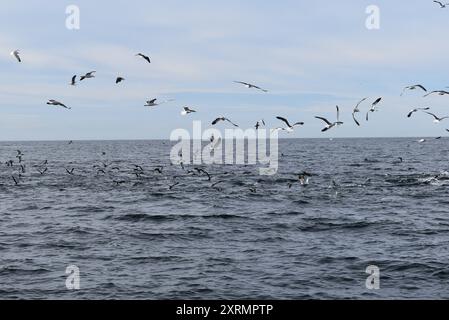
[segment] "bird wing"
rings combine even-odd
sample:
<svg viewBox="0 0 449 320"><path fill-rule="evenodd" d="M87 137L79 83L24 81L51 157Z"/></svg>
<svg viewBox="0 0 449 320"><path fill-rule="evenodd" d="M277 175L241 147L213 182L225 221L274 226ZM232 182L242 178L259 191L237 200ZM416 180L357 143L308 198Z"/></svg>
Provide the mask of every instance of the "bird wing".
<svg viewBox="0 0 449 320"><path fill-rule="evenodd" d="M288 127L292 127L291 126L287 119L286 119L282 117L278 117L280 116L276 117L277 119L282 121L287 124Z"/></svg>
<svg viewBox="0 0 449 320"><path fill-rule="evenodd" d="M323 121L330 126L333 124L325 118L316 116L314 117Z"/></svg>
<svg viewBox="0 0 449 320"><path fill-rule="evenodd" d="M372 106L376 106L382 99L382 97L378 98L372 105Z"/></svg>
<svg viewBox="0 0 449 320"><path fill-rule="evenodd" d="M356 113L354 112L358 112L359 109L358 109L361 103L362 103L369 98L367 97L363 99L357 103L356 107L355 107L353 112Z"/></svg>
<svg viewBox="0 0 449 320"><path fill-rule="evenodd" d="M340 112L339 106L337 104L336 108L337 112L337 122L339 122Z"/></svg>
<svg viewBox="0 0 449 320"><path fill-rule="evenodd" d="M420 85L416 85L416 87L418 87L422 89L423 91L427 92L427 90L424 86Z"/></svg>
<svg viewBox="0 0 449 320"><path fill-rule="evenodd" d="M245 82L239 81L233 81L236 83L244 85L250 86L250 84Z"/></svg>
<svg viewBox="0 0 449 320"><path fill-rule="evenodd" d="M353 119L357 126L360 126L360 124L356 118L355 119L355 114L353 113L352 115Z"/></svg>
<svg viewBox="0 0 449 320"><path fill-rule="evenodd" d="M215 119L212 123L212 125L216 125L218 122L224 120L222 118L219 118Z"/></svg>
<svg viewBox="0 0 449 320"><path fill-rule="evenodd" d="M225 118L225 120L233 125L233 126L238 127L240 127L238 125L234 123L230 120L227 118Z"/></svg>
<svg viewBox="0 0 449 320"><path fill-rule="evenodd" d="M428 112L424 112L434 117L436 119L434 120L439 120L439 119L435 114Z"/></svg>

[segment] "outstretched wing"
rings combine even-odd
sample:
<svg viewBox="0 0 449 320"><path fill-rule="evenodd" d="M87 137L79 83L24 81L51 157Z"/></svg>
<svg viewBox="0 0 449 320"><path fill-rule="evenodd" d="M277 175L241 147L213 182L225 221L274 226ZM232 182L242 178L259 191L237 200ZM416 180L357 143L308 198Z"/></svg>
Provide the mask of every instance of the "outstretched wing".
<svg viewBox="0 0 449 320"><path fill-rule="evenodd" d="M330 126L333 124L325 118L316 116L314 117L323 121L328 125Z"/></svg>
<svg viewBox="0 0 449 320"><path fill-rule="evenodd" d="M292 127L291 126L287 119L286 119L282 117L278 117L280 116L276 117L277 119L282 121L287 124L288 127Z"/></svg>

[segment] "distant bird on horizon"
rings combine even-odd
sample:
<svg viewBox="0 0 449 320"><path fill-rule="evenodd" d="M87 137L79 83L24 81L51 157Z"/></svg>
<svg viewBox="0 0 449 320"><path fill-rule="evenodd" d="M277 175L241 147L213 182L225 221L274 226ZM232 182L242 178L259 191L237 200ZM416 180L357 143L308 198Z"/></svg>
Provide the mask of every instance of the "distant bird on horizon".
<svg viewBox="0 0 449 320"><path fill-rule="evenodd" d="M69 107L62 103L56 100L55 100L52 99L47 102L47 105L60 106L67 109L71 109L71 107Z"/></svg>
<svg viewBox="0 0 449 320"><path fill-rule="evenodd" d="M376 99L371 106L370 110L367 112L366 117L366 121L369 121L369 113L371 112L375 112L378 110L376 109L378 105L382 100L382 97L381 97L377 99Z"/></svg>
<svg viewBox="0 0 449 320"><path fill-rule="evenodd" d="M360 126L360 124L358 120L356 119L355 114L360 112L359 106L362 104L360 103L362 103L368 99L368 97L364 98L358 102L353 111L352 115L354 122L358 125L356 126Z"/></svg>
<svg viewBox="0 0 449 320"><path fill-rule="evenodd" d="M125 78L121 77L117 77L116 80L116 82L114 83L119 84L121 82L125 80Z"/></svg>
<svg viewBox="0 0 449 320"><path fill-rule="evenodd" d="M15 57L18 61L19 63L22 62L20 55L20 51L19 50L15 50L11 52L10 55Z"/></svg>
<svg viewBox="0 0 449 320"><path fill-rule="evenodd" d="M239 127L238 125L232 122L232 121L225 117L222 116L217 118L212 122L212 125L215 125L221 121L226 121L230 123L235 127Z"/></svg>
<svg viewBox="0 0 449 320"><path fill-rule="evenodd" d="M149 63L151 63L151 61L149 57L141 53L139 53L135 55L138 56L142 58L148 62Z"/></svg>
<svg viewBox="0 0 449 320"><path fill-rule="evenodd" d="M426 111L431 109L428 107L425 108L416 108L411 110L407 116L408 118L412 118L410 117L415 113L419 111Z"/></svg>
<svg viewBox="0 0 449 320"><path fill-rule="evenodd" d="M413 90L420 89L427 93L427 89L423 86L419 84L416 85L408 86L404 88L402 94L401 92L401 96L403 96L406 90Z"/></svg>
<svg viewBox="0 0 449 320"><path fill-rule="evenodd" d="M441 96L445 95L449 95L449 92L444 90L437 90L433 91L423 96L426 97L427 97L431 95L436 93Z"/></svg>
<svg viewBox="0 0 449 320"><path fill-rule="evenodd" d="M290 133L293 132L295 127L298 126L303 126L304 124L304 122L297 122L293 124L289 124L291 123L285 118L278 116L275 118L285 123L288 126L285 128L278 128L274 130L282 130L286 131Z"/></svg>
<svg viewBox="0 0 449 320"><path fill-rule="evenodd" d="M449 116L441 117L439 117L434 114L429 112L424 112L434 117L434 123L439 123L444 120L447 119L449 119Z"/></svg>
<svg viewBox="0 0 449 320"><path fill-rule="evenodd" d="M435 1L435 0L433 2L439 5L441 9L446 8L449 4L449 3L443 4L443 3L439 1Z"/></svg>
<svg viewBox="0 0 449 320"><path fill-rule="evenodd" d="M181 111L181 115L185 116L192 113L196 113L197 111L194 110L189 108L190 107L184 107L182 113Z"/></svg>
<svg viewBox="0 0 449 320"><path fill-rule="evenodd" d="M268 92L268 90L263 89L260 87L246 82L238 81L233 81L236 83L241 84L245 86L249 89L256 89L264 92Z"/></svg>
<svg viewBox="0 0 449 320"><path fill-rule="evenodd" d="M85 79L95 78L95 75L96 71L92 71L87 73L83 76L81 76L80 81L83 81Z"/></svg>

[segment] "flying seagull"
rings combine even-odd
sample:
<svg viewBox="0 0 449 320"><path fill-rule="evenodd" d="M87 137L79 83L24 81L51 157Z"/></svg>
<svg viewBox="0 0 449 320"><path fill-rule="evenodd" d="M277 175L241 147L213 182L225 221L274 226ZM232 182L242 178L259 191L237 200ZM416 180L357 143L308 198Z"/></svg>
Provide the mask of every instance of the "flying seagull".
<svg viewBox="0 0 449 320"><path fill-rule="evenodd" d="M433 91L425 95L424 97L426 97L436 93L441 96L445 95L449 95L449 92L448 91L440 90L437 90Z"/></svg>
<svg viewBox="0 0 449 320"><path fill-rule="evenodd" d="M283 122L287 125L287 128L278 128L278 130L284 130L288 132L293 132L295 127L304 125L304 122L297 122L292 125L291 125L287 119L278 116L277 119Z"/></svg>
<svg viewBox="0 0 449 320"><path fill-rule="evenodd" d="M411 110L407 116L408 118L412 118L410 117L415 113L419 111L426 111L431 109L427 107L425 108L416 108Z"/></svg>
<svg viewBox="0 0 449 320"><path fill-rule="evenodd" d="M381 102L382 98L381 96L380 98L376 99L373 103L369 111L367 112L366 117L366 121L370 120L369 119L369 113L372 112L376 112L377 110L377 105Z"/></svg>
<svg viewBox="0 0 449 320"><path fill-rule="evenodd" d="M77 85L76 84L76 79L77 75L74 75L71 80L71 81L70 85L73 86Z"/></svg>
<svg viewBox="0 0 449 320"><path fill-rule="evenodd" d="M185 116L189 114L197 112L195 110L191 109L188 107L184 107L182 113L181 111L181 115Z"/></svg>
<svg viewBox="0 0 449 320"><path fill-rule="evenodd" d="M268 92L268 90L263 89L258 86L245 82L239 81L233 81L236 83L241 84L245 86L249 89L255 89L260 90L264 92Z"/></svg>
<svg viewBox="0 0 449 320"><path fill-rule="evenodd" d="M427 89L423 86L419 84L416 85L408 86L404 88L403 93L402 91L401 96L403 96L406 90L413 90L420 89L427 93Z"/></svg>
<svg viewBox="0 0 449 320"><path fill-rule="evenodd" d="M212 125L215 125L221 121L226 121L232 124L233 126L238 127L240 127L227 118L222 116L223 117L219 117L212 122Z"/></svg>
<svg viewBox="0 0 449 320"><path fill-rule="evenodd" d="M355 114L360 112L360 111L359 107L361 103L362 103L369 98L365 98L363 99L357 103L357 104L353 111L352 116L354 120L355 123L359 126L360 126L360 124L358 120L356 119Z"/></svg>
<svg viewBox="0 0 449 320"><path fill-rule="evenodd" d="M449 119L449 116L443 117L439 117L434 114L429 112L424 112L434 117L434 123L439 123L444 120L447 119Z"/></svg>
<svg viewBox="0 0 449 320"><path fill-rule="evenodd" d="M174 100L172 99L159 102L156 101L159 99L151 99L153 100L148 100L144 106L153 107L160 105L164 103L170 102Z"/></svg>
<svg viewBox="0 0 449 320"><path fill-rule="evenodd" d="M47 105L60 106L67 109L71 109L71 107L68 107L64 104L56 100L51 99L51 101L50 99L47 103Z"/></svg>
<svg viewBox="0 0 449 320"><path fill-rule="evenodd" d="M337 114L337 121L332 123L325 118L316 116L315 118L319 119L325 122L327 125L326 127L322 129L322 132L325 132L331 129L336 126L342 125L344 123L339 120L339 108L340 107L336 106Z"/></svg>
<svg viewBox="0 0 449 320"><path fill-rule="evenodd" d="M442 9L445 8L449 5L449 3L443 4L442 2L438 1L432 1L435 3L439 5L440 5L441 10Z"/></svg>
<svg viewBox="0 0 449 320"><path fill-rule="evenodd" d="M116 84L117 84L125 80L125 78L121 77L117 77L116 80Z"/></svg>
<svg viewBox="0 0 449 320"><path fill-rule="evenodd" d="M138 56L142 58L148 62L149 63L151 63L151 61L149 57L141 53L139 53L135 56Z"/></svg>
<svg viewBox="0 0 449 320"><path fill-rule="evenodd" d="M14 50L16 51L11 52L11 56L13 56L19 61L17 62L22 62L21 59L20 55L20 51L18 50Z"/></svg>
<svg viewBox="0 0 449 320"><path fill-rule="evenodd" d="M95 78L95 75L93 75L97 72L96 71L92 71L87 73L83 76L81 76L80 81L83 81L85 79Z"/></svg>
<svg viewBox="0 0 449 320"><path fill-rule="evenodd" d="M258 121L257 122L255 126L256 130L258 130L262 125L265 126L265 122L263 119Z"/></svg>

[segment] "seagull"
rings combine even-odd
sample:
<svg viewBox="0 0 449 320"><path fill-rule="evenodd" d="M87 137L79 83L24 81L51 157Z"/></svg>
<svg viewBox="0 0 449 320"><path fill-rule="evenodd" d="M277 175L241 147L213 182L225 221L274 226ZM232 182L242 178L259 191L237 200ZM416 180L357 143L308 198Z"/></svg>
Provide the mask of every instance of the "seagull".
<svg viewBox="0 0 449 320"><path fill-rule="evenodd" d="M278 116L277 119L284 122L287 126L287 128L278 128L278 130L284 130L290 133L294 131L294 127L299 126L305 125L304 124L304 122L297 122L292 125L291 125L287 119Z"/></svg>
<svg viewBox="0 0 449 320"><path fill-rule="evenodd" d="M359 121L355 118L355 114L360 112L360 111L359 107L361 103L362 103L369 98L367 97L363 99L359 102L357 104L353 111L352 116L355 122L359 127L360 125Z"/></svg>
<svg viewBox="0 0 449 320"><path fill-rule="evenodd" d="M191 109L188 107L184 107L182 113L181 111L181 115L185 116L191 113L195 113L196 111L192 109Z"/></svg>
<svg viewBox="0 0 449 320"><path fill-rule="evenodd" d="M10 53L12 57L13 56L19 61L17 62L22 62L20 55L20 51L18 50L16 50Z"/></svg>
<svg viewBox="0 0 449 320"><path fill-rule="evenodd" d="M325 118L316 116L315 118L319 119L323 121L328 125L320 131L325 132L338 125L340 125L344 123L342 122L336 122L332 123Z"/></svg>
<svg viewBox="0 0 449 320"><path fill-rule="evenodd" d="M139 53L135 56L138 56L142 58L148 62L149 63L151 63L151 61L149 57L141 53Z"/></svg>
<svg viewBox="0 0 449 320"><path fill-rule="evenodd" d="M367 112L366 117L366 121L370 120L369 119L369 113L372 112L376 112L377 110L376 108L379 103L381 102L382 98L382 97L379 98L375 100L377 101L374 101L372 105L370 110Z"/></svg>
<svg viewBox="0 0 449 320"><path fill-rule="evenodd" d="M423 86L419 84L416 85L408 86L404 88L403 93L402 91L401 96L403 96L406 90L413 90L420 89L426 92L427 94L427 89Z"/></svg>
<svg viewBox="0 0 449 320"><path fill-rule="evenodd" d="M71 109L71 107L68 107L64 104L58 101L52 99L48 101L47 104L48 105L59 106L63 107L67 109Z"/></svg>
<svg viewBox="0 0 449 320"><path fill-rule="evenodd" d="M116 84L117 84L125 80L125 78L121 77L117 77L116 80Z"/></svg>
<svg viewBox="0 0 449 320"><path fill-rule="evenodd" d="M66 172L70 175L74 175L74 168L73 168L70 170L69 170L66 168L65 167Z"/></svg>
<svg viewBox="0 0 449 320"><path fill-rule="evenodd" d="M245 82L239 81L233 81L236 83L241 84L245 86L249 89L255 89L260 90L264 92L268 92L268 90L263 89L258 86Z"/></svg>
<svg viewBox="0 0 449 320"><path fill-rule="evenodd" d="M83 81L85 79L95 78L94 72L95 74L96 72L97 71L92 71L87 73L83 76L81 76L80 81Z"/></svg>
<svg viewBox="0 0 449 320"><path fill-rule="evenodd" d="M339 120L339 108L340 107L336 106L337 112L337 121L333 123L332 123L325 118L316 116L315 118L319 119L323 121L328 125L320 131L325 132L336 126L342 125L344 123Z"/></svg>
<svg viewBox="0 0 449 320"><path fill-rule="evenodd" d="M71 80L70 86L71 85L72 86L76 86L76 79L77 75L74 75Z"/></svg>
<svg viewBox="0 0 449 320"><path fill-rule="evenodd" d="M256 130L258 130L262 125L265 126L265 122L263 119L258 121L257 122L255 126Z"/></svg>
<svg viewBox="0 0 449 320"><path fill-rule="evenodd" d="M436 93L441 96L445 95L449 95L449 92L448 91L440 90L436 90L434 91L433 91L425 95L424 97L427 97L428 96Z"/></svg>
<svg viewBox="0 0 449 320"><path fill-rule="evenodd" d="M437 1L433 1L434 3L439 4L441 9L446 8L449 4L449 3L445 4L441 3L443 2Z"/></svg>
<svg viewBox="0 0 449 320"><path fill-rule="evenodd" d="M411 118L412 115L417 112L421 110L422 111L426 111L431 109L428 107L424 108L416 108L411 110L407 116L409 118Z"/></svg>
<svg viewBox="0 0 449 320"><path fill-rule="evenodd" d="M170 102L174 100L172 99L160 102L157 102L158 99L151 99L153 100L148 100L144 106L152 107L160 105L164 103Z"/></svg>
<svg viewBox="0 0 449 320"><path fill-rule="evenodd" d="M434 117L434 123L439 123L445 119L449 119L449 116L443 117L441 117L441 118L432 113L428 112L424 112Z"/></svg>
<svg viewBox="0 0 449 320"><path fill-rule="evenodd" d="M215 125L221 121L226 121L232 124L233 126L238 127L240 127L227 118L222 116L223 117L219 117L212 122L212 125Z"/></svg>

